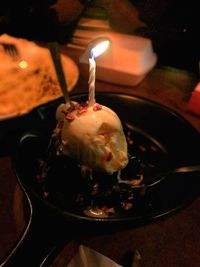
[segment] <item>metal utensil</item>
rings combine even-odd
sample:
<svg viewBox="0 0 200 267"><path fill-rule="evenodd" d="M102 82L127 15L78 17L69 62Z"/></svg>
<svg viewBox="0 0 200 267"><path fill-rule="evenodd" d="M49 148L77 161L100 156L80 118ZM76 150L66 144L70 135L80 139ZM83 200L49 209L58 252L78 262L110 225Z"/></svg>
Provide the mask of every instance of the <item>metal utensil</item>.
<svg viewBox="0 0 200 267"><path fill-rule="evenodd" d="M65 102L69 102L69 96L66 79L65 76L63 69L62 62L61 63L60 49L59 44L56 42L50 42L48 45L51 55L55 68L59 84L61 88L65 101Z"/></svg>
<svg viewBox="0 0 200 267"><path fill-rule="evenodd" d="M156 181L147 186L148 187L152 187L159 183L167 177L167 176L178 173L185 173L200 172L200 164L196 164L198 165L191 165L178 167L165 172L158 175L157 179L155 180Z"/></svg>
<svg viewBox="0 0 200 267"><path fill-rule="evenodd" d="M0 46L1 44L2 46L3 47L5 52L10 55L10 56L15 58L19 56L19 52L17 48L14 44L2 42L0 42Z"/></svg>
<svg viewBox="0 0 200 267"><path fill-rule="evenodd" d="M132 181L134 180L127 180L119 178L118 177L118 182L121 183L127 184L135 188L149 188L154 186L162 182L168 176L178 173L185 173L200 172L200 164L196 164L198 165L190 165L178 167L173 169L169 169L168 171L165 171L154 176L153 179L150 180L145 182L146 183L140 183L140 181L138 180Z"/></svg>

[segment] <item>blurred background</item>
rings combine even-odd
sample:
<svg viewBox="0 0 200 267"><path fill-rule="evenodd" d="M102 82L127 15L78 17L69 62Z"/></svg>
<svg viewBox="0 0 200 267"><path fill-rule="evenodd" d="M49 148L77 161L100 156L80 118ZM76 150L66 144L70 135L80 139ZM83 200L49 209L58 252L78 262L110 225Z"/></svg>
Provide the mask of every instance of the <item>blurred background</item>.
<svg viewBox="0 0 200 267"><path fill-rule="evenodd" d="M79 50L77 54L81 54L96 33L116 32L146 37L152 40L153 47L158 57L158 64L167 68L157 68L152 74L148 76L146 81L137 87L121 87L106 83L106 92L121 90L160 102L183 114L196 128L200 129L199 116L199 92L192 93L197 83L196 78L199 74L200 51L199 30L199 1L193 0L188 1L182 0L0 0L0 34L6 33L13 36L46 43L56 41L63 45ZM149 266L167 266L168 261L170 266L199 266L199 222L200 202L198 198L195 203L179 214L159 224L153 224L145 228L137 229L130 234L129 230L110 238L104 236L86 240L89 246L93 241L97 249L102 246L102 250L110 249L110 251L114 250L116 257L120 257L128 247L123 242L143 249L143 261ZM6 157L8 152L13 149L13 145L25 127L32 126L32 122L28 117L24 119L19 117L12 120L1 122L0 138L3 145L0 152L4 154L0 159L0 182L1 186L0 197L1 222L0 233L0 261L5 254L22 231L24 224L23 212L21 196L19 192L16 193L16 178L12 170L12 163L10 157ZM16 229L13 218L13 209L9 206L14 203L18 208L14 207L16 212L19 217L22 228ZM74 92L87 88L87 79L80 79ZM196 100L191 102L191 108L196 107L196 115L192 116L187 110L187 102L191 98ZM105 90L105 83L100 82L96 85L99 91ZM110 240L119 246L119 249L115 248ZM1 60L3 70L5 68L3 60Z"/></svg>
<svg viewBox="0 0 200 267"><path fill-rule="evenodd" d="M75 43L83 46L84 35L78 36L73 34L78 30L94 32L101 31L112 31L137 35L148 37L152 40L154 49L158 56L159 64L175 67L195 72L198 72L198 62L200 58L199 43L199 17L198 1L192 0L190 1L158 0L77 0L8 0L0 2L0 33L8 33L13 36L22 37L32 40L37 40L46 42L56 40L62 44Z"/></svg>

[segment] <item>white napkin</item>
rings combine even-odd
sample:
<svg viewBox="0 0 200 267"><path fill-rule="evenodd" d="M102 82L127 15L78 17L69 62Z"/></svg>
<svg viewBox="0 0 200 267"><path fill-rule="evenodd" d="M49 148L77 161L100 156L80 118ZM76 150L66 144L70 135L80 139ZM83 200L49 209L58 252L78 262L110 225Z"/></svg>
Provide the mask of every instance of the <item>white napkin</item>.
<svg viewBox="0 0 200 267"><path fill-rule="evenodd" d="M82 245L80 245L78 251L74 257L72 259L67 266L68 267L121 267L123 266L119 265L109 258L105 256L94 250Z"/></svg>

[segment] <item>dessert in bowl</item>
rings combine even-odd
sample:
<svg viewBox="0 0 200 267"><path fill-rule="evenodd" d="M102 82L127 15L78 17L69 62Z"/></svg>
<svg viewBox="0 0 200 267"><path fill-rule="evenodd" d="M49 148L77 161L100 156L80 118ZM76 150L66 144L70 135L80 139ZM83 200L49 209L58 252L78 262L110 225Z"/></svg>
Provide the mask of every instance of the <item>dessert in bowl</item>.
<svg viewBox="0 0 200 267"><path fill-rule="evenodd" d="M57 130L56 112L61 102L53 103L45 110L41 110L44 116L40 123L36 118L36 124L22 135L14 160L14 164L19 181L27 192L35 197L46 207L67 219L87 224L100 222L121 224L129 222L136 224L160 217L183 206L196 195L197 183L196 179L198 172L170 175L165 180L159 175L178 166L184 166L198 163L199 159L194 152L199 150L199 133L185 120L177 114L163 106L146 99L125 94L101 92L97 94L97 103L101 103L114 111L120 119L126 139L128 155L128 163L120 170L109 173L104 170L95 169L91 173L90 168L82 168L78 157L72 158L67 154L59 153L61 138L54 138L55 130ZM71 96L71 101L84 104L87 100L87 93ZM34 111L33 118L38 116L38 112ZM185 143L185 137L189 141ZM188 176L191 181L188 183Z"/></svg>
<svg viewBox="0 0 200 267"><path fill-rule="evenodd" d="M48 201L57 201L56 198L62 198L64 202L68 205L70 204L73 210L90 217L103 218L115 217L122 213L131 211L137 202L142 200L145 193L145 188L155 182L154 174L163 166L164 162L168 160L168 155L164 147L152 137L133 125L125 122L125 118L121 119L114 110L104 105L99 104L100 102L89 105L86 96L78 102L73 100L67 103L62 103L56 107L54 116L55 120L53 128L49 138L48 148L46 151L46 157L38 158L39 165L36 176L38 182L41 186L43 193L43 197Z"/></svg>
<svg viewBox="0 0 200 267"><path fill-rule="evenodd" d="M96 103L90 107L87 102L80 104L76 102L70 102L66 104L61 104L58 108L56 114L57 122L58 120L57 126L54 132L54 136L57 140L57 154L63 154L75 159L85 168L91 168L92 170L103 171L111 174L124 168L128 162L128 155L126 139L120 119L114 111L107 107Z"/></svg>

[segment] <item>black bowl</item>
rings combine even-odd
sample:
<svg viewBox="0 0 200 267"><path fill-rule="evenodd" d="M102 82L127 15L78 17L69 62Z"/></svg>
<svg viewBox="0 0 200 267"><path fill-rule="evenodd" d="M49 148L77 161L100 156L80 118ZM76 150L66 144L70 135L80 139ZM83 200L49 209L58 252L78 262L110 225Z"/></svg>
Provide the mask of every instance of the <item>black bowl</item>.
<svg viewBox="0 0 200 267"><path fill-rule="evenodd" d="M156 180L159 174L179 166L183 166L199 164L200 136L197 130L187 121L181 116L175 112L164 106L144 98L132 96L120 93L96 93L96 99L98 103L108 106L116 112L120 118L123 124L125 132L130 131L131 135L135 141L136 147L128 146L132 154L136 152L142 161L142 166L146 165L145 170L146 178L145 183L148 185L145 192L138 191L134 191L134 195L132 208L127 211L121 210L106 218L96 218L87 216L82 210L74 204L74 197L77 193L77 188L76 184L77 180L81 181L81 177L77 177L77 167L75 167L74 172L70 172L74 167L73 163L68 159L63 165L62 159L59 163L61 167L66 173L65 179L56 167L57 180L48 185L50 197L44 197L46 183L41 185L36 178L38 167L38 160L46 156L47 147L53 130L56 124L55 117L55 111L58 105L62 101L57 101L46 107L42 107L33 111L31 115L33 126L27 131L23 133L19 142L13 157L13 164L18 181L21 187L32 204L33 214L45 215L50 214L53 224L56 223L56 227L61 229L61 235L65 232L70 237L83 232L88 234L95 233L112 231L123 228L132 227L136 227L146 224L170 214L184 207L192 201L199 195L200 175L199 171L188 173L174 173L170 174L163 179ZM87 94L80 94L72 96L72 100L83 102L87 99ZM55 226L46 234L46 226L44 226L45 235L50 237L54 234ZM40 234L38 240L42 239L42 233L37 227L35 232ZM76 231L71 231L71 226L75 227ZM40 225L40 217L39 222L36 226Z"/></svg>
<svg viewBox="0 0 200 267"><path fill-rule="evenodd" d="M195 180L196 173L188 174L179 174L171 175L157 184L157 175L175 167L189 165L199 163L198 153L200 146L200 137L198 132L184 119L179 115L163 106L143 98L136 97L124 94L110 93L99 93L96 97L98 102L111 108L118 114L124 126L125 133L129 131L134 142L134 146L129 146L130 153L137 154L141 164L146 172L144 184L148 185L152 185L143 196L137 197L137 192L133 201L133 208L127 212L119 212L107 218L92 218L85 215L74 203L74 195L77 194L77 183L81 184L81 180L79 172L70 160L63 163L63 158L59 160L54 170L55 179L48 184L40 184L36 178L38 167L38 159L45 159L47 148L51 135L56 124L55 117L55 113L58 103L45 110L42 122L22 135L16 154L13 160L17 176L25 191L41 202L45 206L49 209L64 216L68 221L73 220L88 223L117 223L127 221L134 223L139 223L160 216L180 207L187 202L196 192L196 178ZM83 103L87 98L87 94L83 94L72 97L72 99ZM44 199L44 192L48 188L50 196ZM192 176L188 185L188 175ZM106 180L110 179L106 176Z"/></svg>

